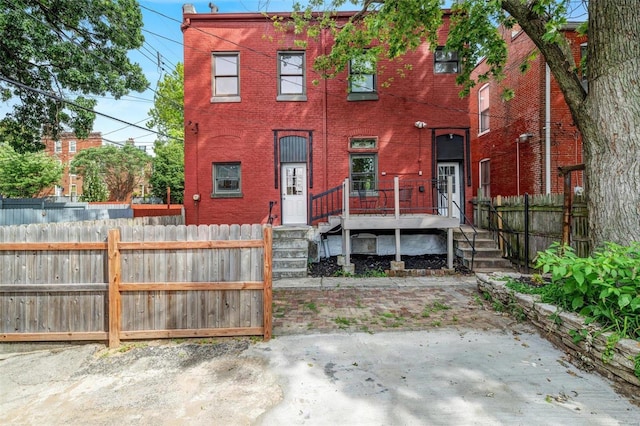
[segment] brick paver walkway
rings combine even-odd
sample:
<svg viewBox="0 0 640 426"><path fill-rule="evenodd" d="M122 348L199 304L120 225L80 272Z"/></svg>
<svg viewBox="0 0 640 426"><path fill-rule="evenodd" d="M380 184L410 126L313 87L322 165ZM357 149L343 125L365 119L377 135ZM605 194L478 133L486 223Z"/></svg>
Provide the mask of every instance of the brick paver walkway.
<svg viewBox="0 0 640 426"><path fill-rule="evenodd" d="M495 329L505 329L514 324L513 317L495 311L491 305L478 291L473 277L444 277L403 280L393 279L348 279L341 282L332 282L330 286L315 285L315 287L303 286L296 288L274 285L273 317L274 335L282 335L321 332L378 332L394 330L421 330L440 327L469 328L482 330Z"/></svg>

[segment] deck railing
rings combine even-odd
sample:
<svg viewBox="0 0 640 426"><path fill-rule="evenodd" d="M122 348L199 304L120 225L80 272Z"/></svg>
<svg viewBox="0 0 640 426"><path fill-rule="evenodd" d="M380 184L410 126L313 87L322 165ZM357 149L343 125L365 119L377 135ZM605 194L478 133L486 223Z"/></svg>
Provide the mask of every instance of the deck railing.
<svg viewBox="0 0 640 426"><path fill-rule="evenodd" d="M354 180L349 189L351 214L365 214L386 215L395 213L395 204L397 199L400 214L439 214L438 199L438 181L434 179L410 179L402 177L380 179L373 185L368 182ZM398 184L396 189L395 182L397 178Z"/></svg>
<svg viewBox="0 0 640 426"><path fill-rule="evenodd" d="M368 181L357 180L351 182L348 178L340 185L318 194L309 194L309 224L313 224L332 215L343 215L347 207L349 214L366 215L396 215L396 202L398 214L432 214L444 216L449 216L449 201L452 195L447 192L447 182L434 179L413 179L397 176L378 180L374 185Z"/></svg>

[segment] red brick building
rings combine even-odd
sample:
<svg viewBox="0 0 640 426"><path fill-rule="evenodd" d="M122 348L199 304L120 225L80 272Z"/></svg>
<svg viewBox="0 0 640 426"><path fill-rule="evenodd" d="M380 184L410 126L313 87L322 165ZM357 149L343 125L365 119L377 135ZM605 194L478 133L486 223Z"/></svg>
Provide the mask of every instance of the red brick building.
<svg viewBox="0 0 640 426"><path fill-rule="evenodd" d="M62 180L59 184L40 195L43 196L49 196L70 197L74 202L82 193L82 178L81 176L70 173L69 168L71 162L76 153L89 148L102 146L103 142L102 137L100 132L93 132L85 139L79 139L73 133L65 132L60 134L58 139L54 140L46 137L42 142L45 146L45 152L50 155L60 160L65 165Z"/></svg>
<svg viewBox="0 0 640 426"><path fill-rule="evenodd" d="M183 16L185 79L185 207L187 224L267 222L270 203L275 205L276 224L308 224L308 197L338 186L347 178L351 179L351 200L358 199L357 189L368 188L394 176L429 179L454 174L459 204L464 207L472 194L468 100L459 98L455 79L459 64L455 55L423 45L396 62L360 63L364 70L353 67L333 79L323 80L312 68L317 55L329 52L331 41L327 32L303 48L295 44L293 34L276 32L269 16L258 14L198 13L186 7ZM445 13L445 23L439 36L439 44L445 45L448 17ZM346 19L351 13L341 12L335 19ZM405 77L398 77L398 68L405 68Z"/></svg>
<svg viewBox="0 0 640 426"><path fill-rule="evenodd" d="M500 81L491 80L474 88L469 99L471 123L472 178L475 196L480 188L485 196L559 193L563 192L563 180L558 173L558 167L582 163L582 141L560 89L548 70L544 59L525 32L502 28L508 48L508 61L505 67L506 78ZM586 39L575 32L575 26L571 25L564 31L569 40L576 64L580 64L581 52L586 46ZM474 71L474 77L487 71L487 65L482 61ZM511 100L504 100L502 94L505 89L512 89L516 95ZM582 174L572 176L573 186L582 186Z"/></svg>

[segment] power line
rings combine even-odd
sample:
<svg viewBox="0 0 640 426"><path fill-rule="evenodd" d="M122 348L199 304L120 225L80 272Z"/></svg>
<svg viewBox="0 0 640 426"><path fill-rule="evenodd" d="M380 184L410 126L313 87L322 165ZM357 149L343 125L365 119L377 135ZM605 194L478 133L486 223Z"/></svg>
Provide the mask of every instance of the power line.
<svg viewBox="0 0 640 426"><path fill-rule="evenodd" d="M153 133L166 138L182 141L182 140L151 129L140 126L112 116L107 114L101 113L90 108L88 108L49 92L26 85L9 78L0 75L0 79L15 86L25 89L70 105L76 108L120 122L129 126L144 130L148 132Z"/></svg>

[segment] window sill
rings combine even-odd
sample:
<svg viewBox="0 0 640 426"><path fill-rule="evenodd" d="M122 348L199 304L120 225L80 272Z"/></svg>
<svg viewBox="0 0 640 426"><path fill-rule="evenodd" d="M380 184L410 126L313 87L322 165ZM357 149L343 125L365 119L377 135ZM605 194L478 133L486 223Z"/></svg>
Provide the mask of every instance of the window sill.
<svg viewBox="0 0 640 426"><path fill-rule="evenodd" d="M211 98L210 102L213 103L237 103L241 102L241 97L239 96L233 96L219 97L215 96Z"/></svg>
<svg viewBox="0 0 640 426"><path fill-rule="evenodd" d="M379 98L378 94L375 92L365 93L361 93L357 92L359 93L349 93L347 97L348 102L349 101L361 101L374 100L378 100Z"/></svg>
<svg viewBox="0 0 640 426"><path fill-rule="evenodd" d="M278 95L276 100L278 101L293 102L302 102L307 101L307 96L305 95L300 94L298 95Z"/></svg>
<svg viewBox="0 0 640 426"><path fill-rule="evenodd" d="M490 129L485 130L481 131L478 134L478 136L481 136L486 134L490 132Z"/></svg>
<svg viewBox="0 0 640 426"><path fill-rule="evenodd" d="M211 196L211 198L225 199L228 198L242 198L244 194L240 193L236 193L222 194L212 193Z"/></svg>

